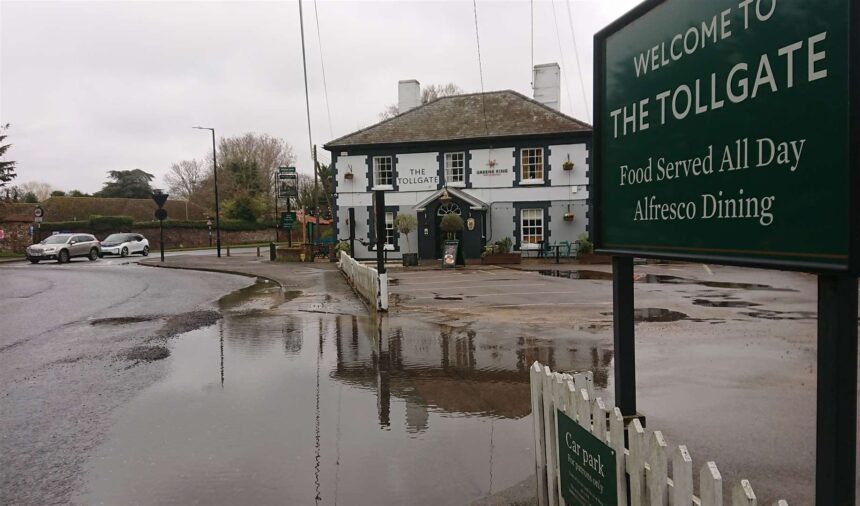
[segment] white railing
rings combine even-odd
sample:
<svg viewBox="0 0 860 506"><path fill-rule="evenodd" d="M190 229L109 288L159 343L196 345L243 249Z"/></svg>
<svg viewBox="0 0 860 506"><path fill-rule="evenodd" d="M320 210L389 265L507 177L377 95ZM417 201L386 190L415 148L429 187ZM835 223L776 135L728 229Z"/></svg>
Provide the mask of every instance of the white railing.
<svg viewBox="0 0 860 506"><path fill-rule="evenodd" d="M388 311L388 281L386 273L378 274L377 270L369 266L360 263L351 257L345 252L341 250L339 258L338 267L344 274L350 284L357 293L366 300L368 304L378 310Z"/></svg>
<svg viewBox="0 0 860 506"><path fill-rule="evenodd" d="M731 501L724 501L722 477L715 463L708 461L700 468L698 496L694 495L692 458L685 445L670 447L661 431L644 429L639 419L634 419L625 427L621 410L608 405L593 393L593 373L563 374L553 372L547 367L535 361L530 370L532 410L534 425L534 437L539 505L564 505L559 475L557 425L557 409L562 411L576 423L612 448L616 453L617 505L625 506L757 506L758 502L749 481L743 479L731 489ZM789 506L785 500L778 500L773 506Z"/></svg>

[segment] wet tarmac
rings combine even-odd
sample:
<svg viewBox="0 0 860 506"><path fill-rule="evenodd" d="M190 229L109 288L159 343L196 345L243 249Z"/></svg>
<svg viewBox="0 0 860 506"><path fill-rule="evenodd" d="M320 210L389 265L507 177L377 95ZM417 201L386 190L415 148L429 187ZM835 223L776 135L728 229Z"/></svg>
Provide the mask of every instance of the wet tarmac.
<svg viewBox="0 0 860 506"><path fill-rule="evenodd" d="M79 503L362 504L462 504L518 483L534 473L528 367L536 359L564 371L593 370L597 389L607 390L613 355L610 347L592 339L540 339L475 332L471 329L395 318L378 321L371 317L292 311L290 300L295 296L265 282L227 296L219 304L224 317L208 327L174 337L165 376L117 412L106 442L96 451L86 468L83 491L74 501Z"/></svg>
<svg viewBox="0 0 860 506"><path fill-rule="evenodd" d="M797 291L793 289L775 287L765 284L737 282L702 280L671 275L657 274L637 274L633 280L638 283L653 284L672 284L676 285L687 284L697 285L712 288L772 291ZM581 269L577 270L537 270L540 275L582 280L592 280L611 281L613 277L611 271L604 271ZM728 308L737 306L724 306Z"/></svg>

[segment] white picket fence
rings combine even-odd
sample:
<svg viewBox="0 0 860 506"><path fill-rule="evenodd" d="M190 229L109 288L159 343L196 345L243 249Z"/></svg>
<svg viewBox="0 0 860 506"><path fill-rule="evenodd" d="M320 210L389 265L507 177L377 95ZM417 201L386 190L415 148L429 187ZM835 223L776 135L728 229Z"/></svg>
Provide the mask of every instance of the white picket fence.
<svg viewBox="0 0 860 506"><path fill-rule="evenodd" d="M625 428L621 411L607 404L594 394L592 372L571 375L552 372L549 367L536 362L531 367L531 393L539 505L544 506L564 505L559 474L556 408L562 411L578 424L616 451L617 505L622 506L757 506L758 502L749 481L743 479L731 489L731 500L724 502L722 477L715 463L708 461L699 470L699 494L694 496L692 459L685 445L670 447L660 430L645 430L639 420L635 419ZM773 506L789 506L785 500L778 500ZM629 442L625 446L625 431ZM628 503L628 482L630 499Z"/></svg>
<svg viewBox="0 0 860 506"><path fill-rule="evenodd" d="M388 279L386 273L378 274L377 270L367 265L360 263L343 251L340 251L338 266L354 289L357 293L367 301L370 305L378 310L387 311L389 306L388 289Z"/></svg>

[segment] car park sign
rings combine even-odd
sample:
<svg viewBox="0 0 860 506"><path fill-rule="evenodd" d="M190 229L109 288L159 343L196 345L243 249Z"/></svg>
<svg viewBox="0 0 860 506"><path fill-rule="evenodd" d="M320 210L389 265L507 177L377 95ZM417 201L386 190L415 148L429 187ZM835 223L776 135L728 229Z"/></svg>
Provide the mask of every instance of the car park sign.
<svg viewBox="0 0 860 506"><path fill-rule="evenodd" d="M857 64L856 3L849 0L715 0L704 2L681 0L650 0L596 35L593 230L596 248L602 253L805 270L858 272L858 201L860 134L858 119L860 96Z"/></svg>

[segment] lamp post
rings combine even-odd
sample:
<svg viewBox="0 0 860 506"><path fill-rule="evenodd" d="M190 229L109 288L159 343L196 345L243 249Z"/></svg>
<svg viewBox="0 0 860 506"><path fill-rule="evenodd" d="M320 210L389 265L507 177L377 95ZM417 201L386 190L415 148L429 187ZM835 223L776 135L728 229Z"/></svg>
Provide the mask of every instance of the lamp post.
<svg viewBox="0 0 860 506"><path fill-rule="evenodd" d="M215 194L215 215L216 237L216 242L217 258L221 257L220 219L219 198L218 192L217 171L217 160L216 149L215 132L214 128L195 126L194 129L211 130L212 138L213 160L214 190Z"/></svg>

